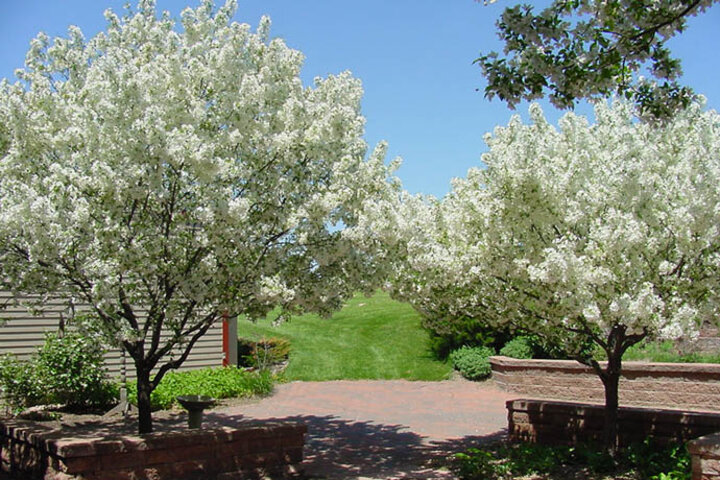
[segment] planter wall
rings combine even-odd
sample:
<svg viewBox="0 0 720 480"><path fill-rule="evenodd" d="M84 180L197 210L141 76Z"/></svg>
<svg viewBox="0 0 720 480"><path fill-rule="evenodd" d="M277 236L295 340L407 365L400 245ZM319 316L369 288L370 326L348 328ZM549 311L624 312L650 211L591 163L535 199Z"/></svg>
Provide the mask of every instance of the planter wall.
<svg viewBox="0 0 720 480"><path fill-rule="evenodd" d="M599 405L537 400L518 399L506 402L508 413L508 434L513 440L534 442L548 444L572 444L601 440L604 422L604 407ZM670 441L685 441L720 431L720 413L693 412L635 407L620 407L618 414L618 427L620 444L627 445L636 442L641 442L648 437L652 437L661 444Z"/></svg>
<svg viewBox="0 0 720 480"><path fill-rule="evenodd" d="M289 465L301 462L306 428L305 424L269 423L236 427L225 427L203 430L181 430L143 435L96 438L87 435L74 438L58 437L57 432L46 430L41 424L19 421L0 422L0 444L2 448L2 471L12 475L49 480L127 480L145 478L156 480L183 480L187 479L232 480L285 473Z"/></svg>
<svg viewBox="0 0 720 480"><path fill-rule="evenodd" d="M711 364L624 362L619 395L620 405L639 406L700 411L720 411L720 365ZM492 379L504 390L516 393L524 397L588 403L604 403L604 390L601 381L592 369L571 360L522 360L499 356L491 357Z"/></svg>

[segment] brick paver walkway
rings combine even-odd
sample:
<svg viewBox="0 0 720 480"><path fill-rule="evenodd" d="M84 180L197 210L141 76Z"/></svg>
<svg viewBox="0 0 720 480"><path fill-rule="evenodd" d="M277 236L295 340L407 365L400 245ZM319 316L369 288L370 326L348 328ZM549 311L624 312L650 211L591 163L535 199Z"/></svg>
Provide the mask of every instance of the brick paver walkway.
<svg viewBox="0 0 720 480"><path fill-rule="evenodd" d="M505 433L507 418L504 402L513 396L497 389L492 382L477 383L460 380L439 382L373 381L297 382L279 385L273 396L254 404L215 410L213 414L259 419L284 419L301 421L308 425L304 463L300 466L306 478L329 479L448 479L454 477L447 470L438 467L438 461L450 454L481 443L501 438Z"/></svg>

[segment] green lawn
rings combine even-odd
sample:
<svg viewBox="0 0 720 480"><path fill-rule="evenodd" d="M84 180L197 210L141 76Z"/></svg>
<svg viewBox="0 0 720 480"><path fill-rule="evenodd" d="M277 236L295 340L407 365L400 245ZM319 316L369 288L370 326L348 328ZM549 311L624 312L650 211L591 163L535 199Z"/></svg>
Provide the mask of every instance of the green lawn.
<svg viewBox="0 0 720 480"><path fill-rule="evenodd" d="M357 296L349 301L347 305L330 319L323 319L315 315L296 316L286 323L273 328L270 318L253 323L240 318L238 328L238 337L255 340L265 337L282 337L291 342L290 362L284 376L289 380L317 381L345 379L382 379L443 380L451 374L451 367L446 363L435 360L427 348L427 334L420 326L420 316L408 305L394 301L386 294L380 292L370 298Z"/></svg>
<svg viewBox="0 0 720 480"><path fill-rule="evenodd" d="M628 349L623 357L623 361L644 361L664 363L664 362L677 363L720 363L720 353L686 353L680 352L675 343L669 339L664 341L642 342L633 346Z"/></svg>

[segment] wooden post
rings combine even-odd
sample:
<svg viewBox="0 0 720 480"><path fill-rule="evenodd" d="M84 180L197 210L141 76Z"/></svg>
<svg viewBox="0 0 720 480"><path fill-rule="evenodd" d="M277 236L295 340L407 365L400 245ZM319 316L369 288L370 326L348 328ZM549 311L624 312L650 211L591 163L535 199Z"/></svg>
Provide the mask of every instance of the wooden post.
<svg viewBox="0 0 720 480"><path fill-rule="evenodd" d="M237 366L238 362L237 351L237 318L230 318L225 314L223 317L222 329L223 337L222 345L223 351L223 366Z"/></svg>

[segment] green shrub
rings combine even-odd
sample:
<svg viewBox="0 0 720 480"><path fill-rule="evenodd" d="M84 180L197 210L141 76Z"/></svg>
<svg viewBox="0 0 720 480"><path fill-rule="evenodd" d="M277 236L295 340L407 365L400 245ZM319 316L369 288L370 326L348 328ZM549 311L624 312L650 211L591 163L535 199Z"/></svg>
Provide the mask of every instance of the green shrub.
<svg viewBox="0 0 720 480"><path fill-rule="evenodd" d="M570 447L562 446L549 446L541 444L529 443L517 443L505 449L505 455L509 457L508 467L514 474L522 476L533 475L553 472L556 468L569 462L574 452Z"/></svg>
<svg viewBox="0 0 720 480"><path fill-rule="evenodd" d="M113 384L108 381L107 371L104 365L104 351L97 340L76 332L60 335L48 334L42 347L38 350L36 363L40 374L44 379L46 387L50 392L54 403L61 403L72 408L97 407L104 407L110 405L116 399L117 390Z"/></svg>
<svg viewBox="0 0 720 480"><path fill-rule="evenodd" d="M46 403L50 403L48 399L48 393L44 386L43 379L37 374L37 370L35 366L29 362L24 362L18 361L13 355L5 355L0 360L0 387L2 390L4 402L15 411L19 411L27 407Z"/></svg>
<svg viewBox="0 0 720 480"><path fill-rule="evenodd" d="M288 359L290 352L290 342L282 338L264 338L255 341L244 339L238 339L238 356L240 366L263 369L267 369L273 366L281 363Z"/></svg>
<svg viewBox="0 0 720 480"><path fill-rule="evenodd" d="M518 336L511 340L500 350L499 354L509 357L519 359L529 359L533 358L533 349L529 338L524 336Z"/></svg>
<svg viewBox="0 0 720 480"><path fill-rule="evenodd" d="M539 335L529 334L515 338L523 338L532 351L532 356L526 358L545 359L558 359L563 360L577 358L568 351L570 342L566 343L560 339L555 339L552 341ZM590 339L583 339L579 345L573 347L579 349L580 356L584 358L595 357L598 353L599 347Z"/></svg>
<svg viewBox="0 0 720 480"><path fill-rule="evenodd" d="M0 363L0 385L3 390L8 404L15 409L50 403L59 403L72 408L91 408L110 406L117 396L117 388L108 380L103 359L103 351L98 342L79 333L72 332L61 336L54 334L46 334L44 343L30 360L26 362L18 361L15 357L7 356Z"/></svg>
<svg viewBox="0 0 720 480"><path fill-rule="evenodd" d="M169 372L163 378L158 386L151 394L151 405L153 409L168 409L176 403L176 397L182 395L201 395L208 396L218 399L236 397L250 397L258 395L266 395L272 392L274 380L268 371L246 372L236 367L222 367L220 368L207 368L195 370ZM128 382L128 396L131 403L137 403L137 390L135 382Z"/></svg>
<svg viewBox="0 0 720 480"><path fill-rule="evenodd" d="M488 479L505 480L532 475L552 473L559 467L567 463L571 456L572 448L560 446L548 446L530 443L506 444L493 445L482 449L474 448L462 453L454 454L453 468L461 480L484 480Z"/></svg>
<svg viewBox="0 0 720 480"><path fill-rule="evenodd" d="M479 347L487 347L497 351L517 337L512 326L493 326L479 319L464 317L453 318L445 317L440 318L432 317L427 317L422 320L422 325L429 335L429 348L438 359L447 359L450 353L464 346ZM562 343L551 343L534 335L523 336L531 349L533 355L529 357L514 357L521 358L569 359L569 356ZM590 341L581 347L583 351L591 351L595 345Z"/></svg>
<svg viewBox="0 0 720 480"><path fill-rule="evenodd" d="M481 320L466 317L456 318L445 317L441 318L427 318L422 319L422 326L429 334L429 348L438 359L447 359L450 353L464 346L485 346L497 350L513 337L512 331L506 327L494 327Z"/></svg>
<svg viewBox="0 0 720 480"><path fill-rule="evenodd" d="M465 346L452 352L449 357L454 368L460 372L462 376L470 380L478 380L488 377L491 373L491 367L489 357L495 354L494 350L488 347L473 347Z"/></svg>

